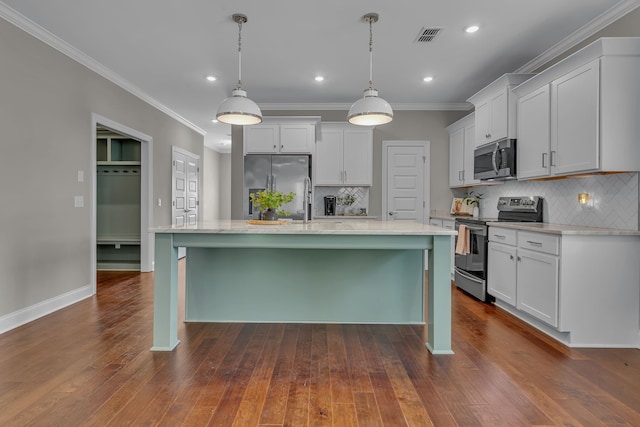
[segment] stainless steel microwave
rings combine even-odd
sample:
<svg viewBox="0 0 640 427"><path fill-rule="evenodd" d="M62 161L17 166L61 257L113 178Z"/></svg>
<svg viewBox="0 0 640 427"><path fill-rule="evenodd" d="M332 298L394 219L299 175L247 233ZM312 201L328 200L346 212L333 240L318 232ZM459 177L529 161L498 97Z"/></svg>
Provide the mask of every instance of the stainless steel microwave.
<svg viewBox="0 0 640 427"><path fill-rule="evenodd" d="M474 150L474 179L485 180L499 180L516 179L516 164L517 160L516 153L516 139L504 139L479 147Z"/></svg>

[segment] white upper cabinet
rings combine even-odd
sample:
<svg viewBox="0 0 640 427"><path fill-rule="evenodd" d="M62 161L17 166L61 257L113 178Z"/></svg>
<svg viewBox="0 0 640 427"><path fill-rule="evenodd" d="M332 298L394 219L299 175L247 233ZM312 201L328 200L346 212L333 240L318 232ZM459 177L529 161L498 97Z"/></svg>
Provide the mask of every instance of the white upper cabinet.
<svg viewBox="0 0 640 427"><path fill-rule="evenodd" d="M480 180L474 180L474 170L475 128L474 117L478 117L473 113L446 127L450 134L449 147L449 187L455 187L472 186L480 183Z"/></svg>
<svg viewBox="0 0 640 427"><path fill-rule="evenodd" d="M513 90L513 94L518 97L518 179L524 179L549 176L564 176L582 173L640 171L640 127L637 122L640 115L640 103L637 98L640 91L640 38L604 38L598 40L537 75Z"/></svg>
<svg viewBox="0 0 640 427"><path fill-rule="evenodd" d="M373 145L372 128L364 128L344 123L322 123L321 128L321 136L317 144L314 159L314 172L315 176L314 185L339 185L368 186L372 185Z"/></svg>
<svg viewBox="0 0 640 427"><path fill-rule="evenodd" d="M529 178L546 176L550 174L549 156L550 138L550 85L546 85L541 88L529 94L522 97L518 100L517 129L517 173L519 178Z"/></svg>
<svg viewBox="0 0 640 427"><path fill-rule="evenodd" d="M599 59L573 71L551 83L551 144L550 161L555 174L566 174L577 172L595 170L599 169L599 137L598 133L599 111Z"/></svg>
<svg viewBox="0 0 640 427"><path fill-rule="evenodd" d="M270 117L264 119L261 124L244 127L243 133L244 147L244 154L313 154L316 138L316 126L319 121L320 117Z"/></svg>
<svg viewBox="0 0 640 427"><path fill-rule="evenodd" d="M475 145L479 146L506 138L516 138L516 108L515 99L511 93L512 88L533 76L533 74L505 74L467 100L475 105Z"/></svg>

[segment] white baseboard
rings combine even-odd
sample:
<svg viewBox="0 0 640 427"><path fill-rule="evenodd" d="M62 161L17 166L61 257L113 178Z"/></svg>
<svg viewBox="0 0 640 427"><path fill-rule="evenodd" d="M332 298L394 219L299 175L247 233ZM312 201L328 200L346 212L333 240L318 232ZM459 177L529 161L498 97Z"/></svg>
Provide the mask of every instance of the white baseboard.
<svg viewBox="0 0 640 427"><path fill-rule="evenodd" d="M92 289L90 284L84 286L33 305L0 317L0 334L4 333L25 324L68 306L82 300L92 296Z"/></svg>

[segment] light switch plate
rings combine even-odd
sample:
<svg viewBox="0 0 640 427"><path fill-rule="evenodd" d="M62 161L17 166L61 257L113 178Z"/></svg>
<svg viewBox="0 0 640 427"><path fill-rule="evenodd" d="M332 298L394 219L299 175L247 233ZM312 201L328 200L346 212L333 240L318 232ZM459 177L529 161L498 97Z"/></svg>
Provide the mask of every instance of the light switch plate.
<svg viewBox="0 0 640 427"><path fill-rule="evenodd" d="M82 170L78 170L77 173L77 181L80 183L84 182L84 171Z"/></svg>
<svg viewBox="0 0 640 427"><path fill-rule="evenodd" d="M76 208L80 208L84 207L84 197L82 196L75 196L74 199L74 205Z"/></svg>

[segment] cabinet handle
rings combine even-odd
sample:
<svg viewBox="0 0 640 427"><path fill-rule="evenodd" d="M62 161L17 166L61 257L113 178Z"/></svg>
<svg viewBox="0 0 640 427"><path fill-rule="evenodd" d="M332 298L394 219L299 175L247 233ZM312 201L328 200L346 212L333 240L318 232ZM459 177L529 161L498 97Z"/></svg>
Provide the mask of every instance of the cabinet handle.
<svg viewBox="0 0 640 427"><path fill-rule="evenodd" d="M514 258L514 256L512 255L510 255L510 260L513 260Z"/></svg>
<svg viewBox="0 0 640 427"><path fill-rule="evenodd" d="M494 234L494 237L501 239L505 239L507 237L504 235L500 235Z"/></svg>
<svg viewBox="0 0 640 427"><path fill-rule="evenodd" d="M542 246L542 243L540 242L533 241L527 240L526 242L530 244L530 245L537 246Z"/></svg>
<svg viewBox="0 0 640 427"><path fill-rule="evenodd" d="M549 153L542 153L542 168L547 168L546 162L546 158L548 154Z"/></svg>
<svg viewBox="0 0 640 427"><path fill-rule="evenodd" d="M491 135L487 133L486 135L485 133L485 138L489 139Z"/></svg>
<svg viewBox="0 0 640 427"><path fill-rule="evenodd" d="M344 174L344 182L347 182L347 172L345 169Z"/></svg>
<svg viewBox="0 0 640 427"><path fill-rule="evenodd" d="M462 181L466 180L465 179L465 172L463 169L462 174Z"/></svg>
<svg viewBox="0 0 640 427"><path fill-rule="evenodd" d="M517 261L521 262L519 261L521 261L521 257L519 256L517 257Z"/></svg>
<svg viewBox="0 0 640 427"><path fill-rule="evenodd" d="M551 151L550 161L550 165L552 166L556 166L556 151Z"/></svg>
<svg viewBox="0 0 640 427"><path fill-rule="evenodd" d="M274 151L277 147L277 145L274 144L273 147Z"/></svg>

